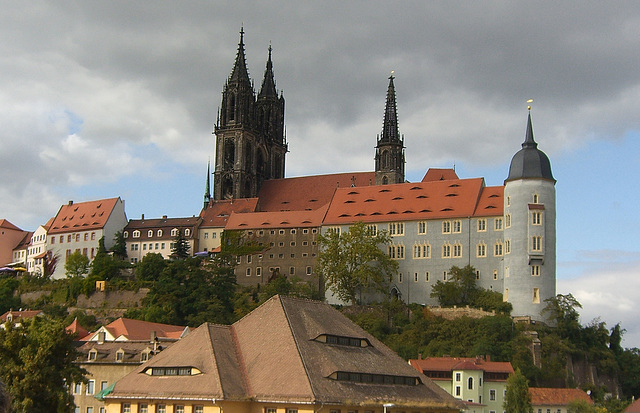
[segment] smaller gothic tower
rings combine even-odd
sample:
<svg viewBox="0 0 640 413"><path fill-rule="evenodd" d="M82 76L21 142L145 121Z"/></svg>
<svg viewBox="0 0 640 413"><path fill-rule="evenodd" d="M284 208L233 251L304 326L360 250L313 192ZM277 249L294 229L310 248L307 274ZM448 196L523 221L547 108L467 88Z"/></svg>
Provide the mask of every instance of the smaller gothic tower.
<svg viewBox="0 0 640 413"><path fill-rule="evenodd" d="M205 189L204 198L204 204L203 208L206 209L209 205L211 200L210 181L210 175L211 177L210 168L210 160L208 163Z"/></svg>
<svg viewBox="0 0 640 413"><path fill-rule="evenodd" d="M382 135L377 137L377 142L375 158L375 184L379 185L403 183L405 179L405 165L404 138L400 136L398 127L396 97L394 83L394 77L392 74L389 79Z"/></svg>
<svg viewBox="0 0 640 413"><path fill-rule="evenodd" d="M284 97L277 94L273 72L270 47L264 78L260 91L257 97L247 70L244 45L244 31L241 30L236 58L232 72L223 89L221 106L214 132L216 136L216 149L213 200L256 197L264 180L283 178L285 169L285 156L287 149L284 132Z"/></svg>
<svg viewBox="0 0 640 413"><path fill-rule="evenodd" d="M505 245L504 266L504 299L513 305L512 316L529 316L535 320L545 321L542 311L546 305L545 300L556 295L556 211L555 180L552 174L550 162L546 154L538 149L534 138L531 117L529 113L525 139L520 150L512 158L508 177L505 181L504 194L504 241Z"/></svg>

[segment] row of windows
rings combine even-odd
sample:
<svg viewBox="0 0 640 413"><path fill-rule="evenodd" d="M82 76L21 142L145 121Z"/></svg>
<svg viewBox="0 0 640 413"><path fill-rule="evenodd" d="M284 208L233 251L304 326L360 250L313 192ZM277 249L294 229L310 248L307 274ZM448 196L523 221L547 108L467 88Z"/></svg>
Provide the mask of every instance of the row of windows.
<svg viewBox="0 0 640 413"><path fill-rule="evenodd" d="M415 386L421 383L417 377L403 376L398 376L378 374L347 372L342 372L338 371L336 377L337 381L347 381L361 383L386 384L407 385Z"/></svg>
<svg viewBox="0 0 640 413"><path fill-rule="evenodd" d="M83 394L90 395L95 395L95 387L96 383L95 380L89 380L89 382L85 384L85 393ZM83 393L82 388L84 383L78 382L73 384L72 391L74 395L82 395ZM100 381L100 391L105 390L108 386L108 381Z"/></svg>
<svg viewBox="0 0 640 413"><path fill-rule="evenodd" d="M68 244L73 241L80 242L82 238L85 242L90 240L93 241L96 239L96 233L94 232L88 233L90 232L86 232L81 235L80 233L63 235L58 236L58 242L62 244L65 242L65 237ZM50 244L56 244L56 236L52 236L51 239Z"/></svg>
<svg viewBox="0 0 640 413"><path fill-rule="evenodd" d="M148 246L148 250L154 250L154 244L155 246L155 250L159 250L160 249L164 250L165 248L165 243L163 242L161 243L148 243L150 244L143 243L142 246L142 250L146 251ZM131 251L138 251L139 249L140 244L131 244Z"/></svg>
<svg viewBox="0 0 640 413"><path fill-rule="evenodd" d="M149 413L154 411L150 409L148 404L142 403L138 405L138 413ZM155 413L167 413L167 404L158 404L155 406ZM173 413L186 413L185 405L175 404L177 405L173 405ZM131 404L129 403L122 403L121 413L132 413ZM204 405L193 405L191 411L194 413L203 413L204 409Z"/></svg>
<svg viewBox="0 0 640 413"><path fill-rule="evenodd" d="M79 252L86 257L90 258L92 260L95 256L95 249L93 248L90 249L90 256L89 253L89 249L87 248L83 248L82 250L78 248L74 250L76 251L74 252ZM67 249L64 256L68 258L72 253L72 249Z"/></svg>
<svg viewBox="0 0 640 413"><path fill-rule="evenodd" d="M252 276L252 273L255 273L255 276L261 277L263 275L262 271L262 267L256 267L254 271L251 267L247 267L245 273L246 276ZM271 274L276 273L280 273L280 267L269 267L269 273ZM305 271L305 275L312 275L313 271L312 266L306 266ZM292 265L289 269L289 275L296 275L296 267Z"/></svg>
<svg viewBox="0 0 640 413"><path fill-rule="evenodd" d="M540 295L539 288L533 288L532 291L532 303L535 304L539 304L540 302ZM507 287L504 291L503 297L503 301L508 301L509 297L509 290Z"/></svg>
<svg viewBox="0 0 640 413"><path fill-rule="evenodd" d="M297 245L296 242L297 241L290 241L290 245L288 246L294 247ZM309 245L309 241L302 241L302 246L307 246ZM286 243L282 242L278 242L278 247L284 247ZM311 245L314 246L318 245L317 244L317 241L311 241ZM270 242L270 247L274 247L275 246L275 242Z"/></svg>
<svg viewBox="0 0 640 413"><path fill-rule="evenodd" d="M131 233L133 238L139 238L141 234L140 230L135 230ZM179 229L174 227L171 231L171 236L176 237L179 233ZM191 230L188 228L184 230L184 236L189 237L191 234ZM159 228L156 232L156 236L159 237L163 236L163 230ZM147 237L154 237L154 230L147 230ZM124 231L123 236L124 238L128 238L128 231Z"/></svg>
<svg viewBox="0 0 640 413"><path fill-rule="evenodd" d="M424 282L431 282L431 276L429 271L424 273ZM416 271L413 276L413 282L419 282L420 275ZM447 281L448 275L448 271L443 271L442 281ZM402 273L398 273L398 283L402 283L404 278ZM493 279L496 280L498 279L498 271L494 269L493 274ZM479 280L480 278L480 271L476 271L476 279Z"/></svg>

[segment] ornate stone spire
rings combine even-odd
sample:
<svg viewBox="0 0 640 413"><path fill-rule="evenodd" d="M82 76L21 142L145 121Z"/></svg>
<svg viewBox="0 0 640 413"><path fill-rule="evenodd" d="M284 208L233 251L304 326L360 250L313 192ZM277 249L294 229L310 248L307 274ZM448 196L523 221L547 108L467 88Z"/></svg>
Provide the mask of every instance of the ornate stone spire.
<svg viewBox="0 0 640 413"><path fill-rule="evenodd" d="M210 172L210 161L208 161L207 173L205 189L204 198L204 209L206 209L207 208L209 204L211 199L210 180L211 173Z"/></svg>
<svg viewBox="0 0 640 413"><path fill-rule="evenodd" d="M261 88L257 98L271 97L276 98L278 97L275 83L273 71L272 54L272 48L269 44L268 54L268 58Z"/></svg>
<svg viewBox="0 0 640 413"><path fill-rule="evenodd" d="M393 73L389 78L389 82L387 94L383 127L382 135L379 142L400 142L400 136L398 128L396 97L395 89L393 80L394 80Z"/></svg>
<svg viewBox="0 0 640 413"><path fill-rule="evenodd" d="M244 31L242 26L241 28L240 35L240 39L239 43L235 63L232 72L230 76L229 81L241 82L245 82L250 83L250 80L246 64L246 61L244 45Z"/></svg>

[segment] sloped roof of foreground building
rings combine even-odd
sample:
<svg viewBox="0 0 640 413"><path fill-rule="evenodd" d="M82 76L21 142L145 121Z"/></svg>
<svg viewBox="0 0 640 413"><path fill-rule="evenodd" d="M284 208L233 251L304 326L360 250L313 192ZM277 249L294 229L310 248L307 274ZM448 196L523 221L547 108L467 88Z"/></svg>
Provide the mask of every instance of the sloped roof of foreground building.
<svg viewBox="0 0 640 413"><path fill-rule="evenodd" d="M460 403L426 377L414 369L391 350L327 304L321 302L285 297L275 296L230 327L205 323L183 339L119 381L107 399L125 399L234 400L241 401L314 403L371 406L379 406L383 403L427 408L460 409ZM190 375L173 375L160 377L151 373L161 372L163 368L181 368L191 368Z"/></svg>

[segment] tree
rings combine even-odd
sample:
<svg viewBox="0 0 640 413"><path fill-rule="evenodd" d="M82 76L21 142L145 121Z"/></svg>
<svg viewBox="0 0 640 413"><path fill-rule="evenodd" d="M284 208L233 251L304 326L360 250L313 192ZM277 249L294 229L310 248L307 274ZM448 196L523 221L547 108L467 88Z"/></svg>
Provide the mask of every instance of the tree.
<svg viewBox="0 0 640 413"><path fill-rule="evenodd" d="M11 401L6 386L2 380L0 380L0 413L10 413L10 407Z"/></svg>
<svg viewBox="0 0 640 413"><path fill-rule="evenodd" d="M101 237L98 244L98 249L96 255L93 260L91 269L91 273L84 292L90 292L94 287L97 280L111 280L117 277L120 273L121 269L130 265L126 262L115 258L107 252L104 242L104 237Z"/></svg>
<svg viewBox="0 0 640 413"><path fill-rule="evenodd" d="M178 232L174 240L171 256L176 259L187 259L190 255L189 253L190 247L187 240L183 234L182 230L178 229Z"/></svg>
<svg viewBox="0 0 640 413"><path fill-rule="evenodd" d="M67 277L80 277L88 273L89 269L89 259L79 251L76 251L68 256L65 263L65 269Z"/></svg>
<svg viewBox="0 0 640 413"><path fill-rule="evenodd" d="M579 313L577 309L583 306L574 298L572 294L565 295L561 294L557 294L556 296L545 300L547 306L542 310L542 314L548 317L551 324L556 326L559 336L567 338L573 342L579 341L581 326L579 322Z"/></svg>
<svg viewBox="0 0 640 413"><path fill-rule="evenodd" d="M596 413L597 411L596 407L592 404L582 399L574 400L569 402L567 406L567 413Z"/></svg>
<svg viewBox="0 0 640 413"><path fill-rule="evenodd" d="M318 240L321 250L318 256L318 263L317 272L324 282L325 286L329 288L343 301L353 304L359 303L358 296L367 291L382 293L387 300L390 294L391 277L397 272L398 263L390 258L381 248L390 243L390 238L386 231L372 233L364 222L357 222L350 227L348 231L341 234L335 230L319 235Z"/></svg>
<svg viewBox="0 0 640 413"><path fill-rule="evenodd" d="M438 280L432 289L431 297L437 298L441 306L452 306L469 305L474 304L481 290L476 285L476 269L470 265L461 268L454 265L449 271L449 279L445 282Z"/></svg>
<svg viewBox="0 0 640 413"><path fill-rule="evenodd" d="M166 267L168 263L161 254L157 253L149 253L144 256L140 262L136 265L135 272L136 276L139 280L146 281L153 281L157 280L162 272Z"/></svg>
<svg viewBox="0 0 640 413"><path fill-rule="evenodd" d="M507 413L533 413L533 408L531 404L531 395L530 397L528 382L525 376L521 373L520 369L516 369L515 373L509 376L506 382L506 391L505 400L503 406Z"/></svg>
<svg viewBox="0 0 640 413"><path fill-rule="evenodd" d="M85 371L73 363L79 354L74 344L72 335L66 333L64 322L46 317L37 317L31 320L24 320L21 327L16 327L9 323L5 324L6 330L0 330L0 379L5 382L12 401L12 412L21 413L68 412L73 409L73 397L68 390L67 386L75 382L85 382Z"/></svg>
<svg viewBox="0 0 640 413"><path fill-rule="evenodd" d="M123 260L127 260L127 253L126 242L122 231L116 231L114 238L114 244L110 251L112 252L114 257Z"/></svg>
<svg viewBox="0 0 640 413"><path fill-rule="evenodd" d="M46 279L50 278L56 270L58 261L59 261L59 256L52 253L52 251L47 251L44 258L43 263L43 277Z"/></svg>

